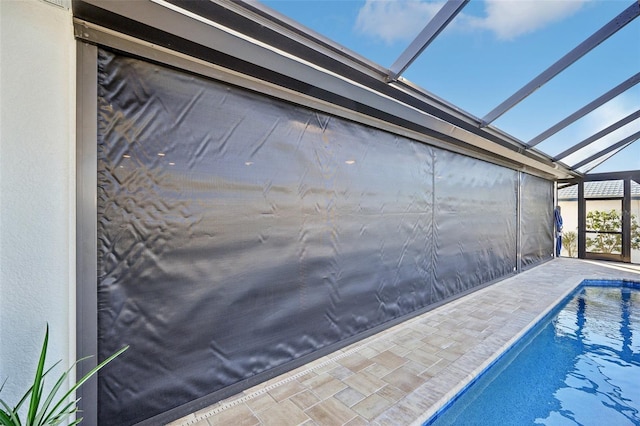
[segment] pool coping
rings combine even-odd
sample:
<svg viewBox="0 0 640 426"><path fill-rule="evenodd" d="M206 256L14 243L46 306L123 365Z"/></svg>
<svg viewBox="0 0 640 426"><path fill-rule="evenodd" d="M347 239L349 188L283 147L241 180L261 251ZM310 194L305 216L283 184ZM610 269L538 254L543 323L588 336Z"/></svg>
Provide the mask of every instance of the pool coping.
<svg viewBox="0 0 640 426"><path fill-rule="evenodd" d="M560 303L577 289L586 278L580 278L572 277L566 281L570 283L568 289L563 293L550 305L538 315L524 328L510 339L497 351L477 368L468 376L468 380L463 381L453 388L444 396L423 416L414 421L410 426L420 426L446 407L452 399L457 397L488 369L498 361L502 357L521 339L525 336L556 307ZM525 271L523 274L529 272Z"/></svg>
<svg viewBox="0 0 640 426"><path fill-rule="evenodd" d="M541 313L525 327L522 331L517 334L490 358L470 374L470 378L467 382L462 382L448 393L452 395L447 399L444 397L424 415L412 423L412 426L421 426L433 422L453 404L490 369L513 350L521 340L528 338L530 333L535 332L538 325L547 320L550 315L555 315L555 311L559 309L579 292L581 288L590 287L618 287L622 284L630 284L628 287L636 289L640 289L640 276L637 282L626 279L592 279L586 278L581 280L574 286L570 288L551 305Z"/></svg>

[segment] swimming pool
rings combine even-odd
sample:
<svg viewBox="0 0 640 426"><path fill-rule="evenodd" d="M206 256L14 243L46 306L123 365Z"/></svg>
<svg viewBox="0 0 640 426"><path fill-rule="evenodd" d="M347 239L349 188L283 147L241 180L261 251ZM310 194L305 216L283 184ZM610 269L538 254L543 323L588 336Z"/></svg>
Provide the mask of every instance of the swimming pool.
<svg viewBox="0 0 640 426"><path fill-rule="evenodd" d="M640 284L624 281L585 281L492 365L423 425L525 425L529 424L640 425Z"/></svg>

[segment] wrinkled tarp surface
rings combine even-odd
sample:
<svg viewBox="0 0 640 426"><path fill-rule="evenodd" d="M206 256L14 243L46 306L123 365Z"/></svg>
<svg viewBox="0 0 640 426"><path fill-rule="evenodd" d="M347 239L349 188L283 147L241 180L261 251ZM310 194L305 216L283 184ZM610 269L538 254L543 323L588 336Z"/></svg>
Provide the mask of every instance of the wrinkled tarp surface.
<svg viewBox="0 0 640 426"><path fill-rule="evenodd" d="M553 225L554 221L553 210L553 186L549 181L530 175L521 173L521 219L520 223L522 263L523 267L531 266L553 256L554 244L554 238Z"/></svg>
<svg viewBox="0 0 640 426"><path fill-rule="evenodd" d="M442 300L513 272L516 265L517 200L518 172L204 78L100 49L98 61L98 358L103 359L127 343L131 348L99 376L99 421L104 424L134 424L261 374ZM551 183L526 179L524 187L532 191L527 222L546 221L551 205L538 206L537 195ZM535 235L527 239L528 253L551 251L551 242Z"/></svg>

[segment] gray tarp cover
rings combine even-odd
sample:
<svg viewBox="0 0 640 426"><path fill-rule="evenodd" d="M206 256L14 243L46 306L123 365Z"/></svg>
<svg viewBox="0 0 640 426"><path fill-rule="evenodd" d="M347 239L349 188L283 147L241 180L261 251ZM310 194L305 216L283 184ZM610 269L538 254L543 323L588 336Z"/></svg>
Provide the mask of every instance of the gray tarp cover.
<svg viewBox="0 0 640 426"><path fill-rule="evenodd" d="M101 373L99 381L99 417L101 425L132 424L261 375L385 323L512 272L516 265L517 202L518 172L193 75L99 49L98 68L98 346L101 360L127 343L132 348ZM551 203L538 206L534 197L526 210L533 214L522 223L547 221ZM552 245L546 238L527 238L528 253L551 251ZM541 181L524 187L537 193L550 190L551 182Z"/></svg>
<svg viewBox="0 0 640 426"><path fill-rule="evenodd" d="M546 180L526 174L521 174L521 238L522 266L526 267L540 262L553 256L554 244L554 236L553 227L554 219L552 206L553 202L553 186Z"/></svg>

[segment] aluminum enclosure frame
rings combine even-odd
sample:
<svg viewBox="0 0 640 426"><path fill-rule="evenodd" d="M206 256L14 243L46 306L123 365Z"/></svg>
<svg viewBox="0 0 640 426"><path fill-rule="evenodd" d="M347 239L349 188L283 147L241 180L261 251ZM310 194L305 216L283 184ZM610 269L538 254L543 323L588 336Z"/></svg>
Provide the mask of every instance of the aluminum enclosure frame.
<svg viewBox="0 0 640 426"><path fill-rule="evenodd" d="M96 305L94 292L90 291L96 283L95 220L96 214L95 205L96 195L95 178L96 168L95 125L96 107L95 98L96 94L95 77L96 46L78 41L78 75L82 77L78 81L78 201L78 245L83 248L78 255L78 301L79 305L78 316L78 356L81 357L95 352L96 332L95 333L96 313L87 307ZM134 50L138 55L144 52L155 61L168 62L173 66L190 64L190 70L197 69L208 75L224 75L228 79L266 94L276 93L280 96L292 96L307 103L311 101L269 85L192 59L176 53L161 52L157 49L137 44L135 40L121 38L112 33L119 50ZM97 415L94 407L97 402L95 381L81 389L81 405L88 423L92 424ZM435 146L439 146L454 152L463 151L445 143L405 130L405 133L420 136L420 140ZM316 100L317 106L336 112L344 112L331 105ZM367 332L372 334L405 319L404 317L380 327L372 329ZM195 401L191 408L196 409L210 402L206 397L203 401ZM467 292L463 292L427 308L429 309L465 294ZM386 124L387 129L395 133L401 133L401 129ZM95 360L86 363L83 367L87 371L95 364ZM321 353L328 353L338 348L328 347ZM174 412L166 412L167 418L175 418ZM284 371L276 369L270 373L275 375ZM366 121L363 116L359 118L358 122ZM303 358L298 361L303 364L307 359ZM376 124L376 120L370 120L370 124ZM241 389L229 388L230 392ZM83 30L87 30L85 26L79 25ZM153 418L154 423L160 418ZM523 171L517 173L522 177ZM346 341L339 346L350 343ZM379 128L382 123L377 123ZM315 353L313 358L319 355Z"/></svg>
<svg viewBox="0 0 640 426"><path fill-rule="evenodd" d="M490 124L505 113L564 70L632 21L640 15L640 2L634 1L630 6L565 55L545 70L507 99L487 114L482 120L484 126Z"/></svg>
<svg viewBox="0 0 640 426"><path fill-rule="evenodd" d="M543 139L537 137L528 144L487 124L485 120L473 116L402 79L388 83L390 71L348 50L258 3L250 3L239 0L213 0L209 2L193 2L181 0L146 0L124 7L116 2L100 0L73 0L74 16L104 25L112 29L165 46L184 51L210 62L214 49L217 63L290 88L302 93L309 84L315 88L317 98L408 128L472 149L485 151L488 155L518 161L525 167L534 167L559 179L581 176L581 172L557 159L532 148ZM637 17L640 11L638 3L634 3L538 77L545 75L559 67L563 69ZM396 105L385 105L384 98L397 100L405 107L417 109L423 113L423 118L419 119L400 112ZM570 122L569 118L543 133L547 135ZM356 87L364 87L380 95L373 98L360 91ZM281 58L275 58L259 49L255 50L256 46L264 47ZM637 83L637 75L619 86ZM616 87L599 99L615 96ZM341 76L343 81L337 82L327 75ZM311 68L299 68L301 64L311 65ZM209 37L201 37L206 32L211 33ZM186 18L185 25L178 24ZM285 65L280 63L285 56Z"/></svg>
<svg viewBox="0 0 640 426"><path fill-rule="evenodd" d="M388 78L391 82L397 79L429 45L463 9L468 4L469 0L448 0L433 18L391 66Z"/></svg>
<svg viewBox="0 0 640 426"><path fill-rule="evenodd" d="M340 100L333 97L323 98L319 90L314 90L313 96L291 88L291 83L276 83L236 71L171 49L84 21L75 18L74 23L76 38L90 44L107 46L153 61L176 67L242 87L287 101L299 104L367 125L404 136L455 152L545 178L553 179L556 175L567 176L573 173L565 173L561 167L550 167L535 168L539 163L526 161L526 164L501 156L497 156L490 151L489 143L484 144L482 149L462 142L447 134L442 134L410 120L417 115L411 107L404 119L399 119L368 109L364 105L353 109L354 101L350 102L348 107L341 105ZM454 134L456 129L452 126L447 132ZM396 109L403 108L397 102Z"/></svg>
<svg viewBox="0 0 640 426"><path fill-rule="evenodd" d="M552 177L572 175L566 171L534 160L530 157L517 157L519 161L509 158L513 155L504 150L505 156L493 156L490 143L478 141L482 148L462 143L454 138L460 134L454 126L447 125L448 132L441 133L417 124L419 117L424 118L423 112L411 116L412 109L397 101L391 101L394 108L406 108L406 117L417 117L412 120L394 118L353 108L345 107L322 98L303 94L296 90L238 72L183 53L177 52L88 23L76 19L75 26L77 37L83 40L78 42L78 90L77 94L78 152L78 186L77 190L78 204L78 281L84 285L95 282L95 222L91 222L95 215L96 186L95 181L95 104L95 80L96 44L103 44L147 59L218 79L268 95L321 110L364 124L421 141L447 150L508 167L517 171L548 179ZM87 338L87 330L96 324L95 312L83 308L94 303L95 295L78 286L78 355L82 356L95 352L95 339ZM82 391L81 407L85 410L86 421L91 425L95 414L90 407L97 401L94 396L95 384L88 383ZM91 368L92 360L82 367L86 370Z"/></svg>
<svg viewBox="0 0 640 426"><path fill-rule="evenodd" d="M602 231L602 233L609 234L614 234L621 235L621 254L605 253L587 252L585 247L585 259L600 260L630 263L630 247L629 243L630 239L630 213L631 199L623 195L622 197L607 197L589 198L585 197L583 201L585 204L585 213L587 201L620 201L622 214L622 232L610 232ZM586 229L586 223L585 221L584 233L579 236L586 244L586 234L597 232L592 230ZM630 180L624 180L623 185L625 195L630 193Z"/></svg>
<svg viewBox="0 0 640 426"><path fill-rule="evenodd" d="M543 173L560 179L578 175L542 153L527 150L522 142L495 129L481 129L477 118L428 99L396 84L387 84L385 71L363 65L365 61L351 56L346 52L337 53L327 48L327 44L280 26L275 21L265 26L263 17L240 16L221 2L204 3L173 0L142 1L131 4L98 0L73 1L74 16L103 25L111 29L157 45L179 50L197 58L216 63L303 93L312 85L318 98L407 128L432 135L451 143L481 151L490 156L519 163L527 173ZM83 31L77 31L77 36L83 38ZM98 42L87 38L92 43Z"/></svg>
<svg viewBox="0 0 640 426"><path fill-rule="evenodd" d="M97 146L96 142L97 128L97 46L78 41L76 45L77 54L76 131L77 148L76 155L76 215L77 219L76 230L76 280L78 284L76 288L76 359L89 358L76 366L76 377L82 377L97 365L96 355L98 351L97 336L97 291L87 291L87 288L97 288L97 223L96 218L97 188ZM76 397L80 399L78 406L83 412L84 421L91 425L97 425L97 379L95 375L76 391Z"/></svg>
<svg viewBox="0 0 640 426"><path fill-rule="evenodd" d="M621 148L623 149L627 147L632 144L640 138L640 130L631 135L626 137L621 140L582 160L574 165L576 169L586 165L605 156L605 155L614 151ZM600 162L592 167L593 168L600 164Z"/></svg>
<svg viewBox="0 0 640 426"><path fill-rule="evenodd" d="M631 217L630 213L631 207L631 180L640 183L640 170L626 171L583 175L583 178L576 179L561 180L557 182L564 187L578 184L578 258L582 259L605 260L610 260L626 262L631 262ZM607 181L611 180L622 180L624 187L622 200L623 220L622 254L618 255L594 254L586 252L586 199L592 199L599 200L604 198L585 198L584 182L592 182ZM613 197L617 200L622 199L619 197Z"/></svg>
<svg viewBox="0 0 640 426"><path fill-rule="evenodd" d="M583 148L614 131L623 126L635 120L640 117L640 110L637 110L613 124L591 136L562 152L556 155L556 159L562 159L575 152Z"/></svg>
<svg viewBox="0 0 640 426"><path fill-rule="evenodd" d="M637 84L640 83L640 72L634 75L584 106L530 140L527 144L529 147L533 147L565 128L615 97L623 93Z"/></svg>
<svg viewBox="0 0 640 426"><path fill-rule="evenodd" d="M517 227L513 219L516 210L513 201L516 191L515 178L517 175L513 169L506 169L493 166L487 167L487 164L467 157L465 158L439 150L442 154L438 154L439 161L436 164L439 171L432 176L429 180L438 178L438 185L437 198L439 207L434 214L441 218L442 232L434 234L438 237L439 243L435 246L443 248L441 254L449 258L449 261L443 261L442 264L436 263L438 267L433 269L433 273L435 273L436 281L439 285L436 290L439 294L450 295L452 289L459 292L454 294L459 294L460 285L469 282L469 280L479 283L484 282L486 279L476 280L472 279L476 274L480 274L484 275L493 269L486 266L494 262L484 263L483 261L486 257L493 258L496 254L500 258L506 249L510 254L509 258L513 259L516 250L513 245L515 233ZM458 245L456 234L460 234L460 229L465 229L469 231L469 235L484 235L485 231L502 233L507 231L510 236L505 243L510 242L509 244L502 247L498 245L487 245L484 237L477 239L473 238L468 241L470 247ZM135 142L135 146L132 145L132 150L144 149L136 143L137 138L124 137L117 140L121 142L112 141L118 145L114 145L115 150L113 153L113 161L118 161L119 158L129 158L129 156L123 156L122 148L124 143L126 148L126 141L130 141ZM117 111L122 111L118 105L118 101L111 101L107 100L100 109L102 117L114 108ZM124 222L119 228L117 222L112 221L110 217L105 217L99 216L100 223L104 224L111 223L115 223L116 229L127 229L129 221ZM505 228L501 226L499 222L494 221L506 214L511 217L510 221L514 225L509 225ZM126 174L117 179L121 182L129 182L137 188L136 183L140 181L137 178L131 181L124 177L130 172L121 171ZM483 188L488 191L487 198L480 198L484 192L480 191L474 191L473 188ZM547 188L548 193L550 193L551 183L540 178L540 182ZM148 140L161 141L152 143L163 143L164 137L160 136L151 139L143 138ZM411 145L397 146L399 152L407 153L407 147ZM417 152L431 152L432 148L416 148ZM102 242L111 240L115 236L107 237L100 233ZM133 128L138 129L140 124L148 122L144 119L143 122L133 122ZM506 188L503 184L496 186L491 184L495 179L506 184ZM401 187L409 191L415 191L411 185L402 185ZM460 199L462 194L468 194L469 196L462 197L466 202L462 204L456 200ZM100 191L100 200L111 199L111 196L104 198L105 194ZM117 79L107 78L107 81L114 81L113 86L118 87ZM547 223L545 234L550 234L550 223ZM115 337L121 334L117 333L107 340L116 342ZM539 203L537 204L547 205L547 214L550 210L548 205L551 204L550 201L546 203ZM507 267L507 272L511 272L511 266L515 266L515 262ZM466 170L469 174L459 173L455 170ZM142 194L146 192L135 189L135 194ZM474 209L470 206L485 206L481 209ZM480 210L485 211L484 215L476 216ZM165 313L164 309L161 308L152 312L160 312ZM487 216L486 211L491 211L497 213ZM124 248L117 251L121 253L129 252ZM167 121L167 125L174 128L171 121ZM415 165L415 161L408 160L408 165L411 164ZM538 216L524 213L524 217ZM504 202L493 203L496 199L503 200ZM148 176L143 168L141 172L144 176ZM120 170L117 165L119 163L115 163L116 165L113 170ZM153 422L159 422L160 418L154 418ZM173 102L169 103L163 102L164 105L173 105ZM132 82L133 87L137 87L137 82ZM102 262L112 263L113 262L102 259ZM484 185L477 186L480 182L486 182ZM544 224L551 221L545 220L540 222ZM101 172L99 175L102 179L105 175ZM167 350L174 347L173 345L168 345ZM457 259L457 262L452 262L450 258ZM169 148L169 152L175 152L173 148ZM151 194L156 194L156 190L151 190ZM127 344L131 343L133 348L133 342L126 340ZM117 114L116 117L123 117L123 114ZM123 129L130 129L131 127L127 125ZM152 153L158 152L150 147ZM108 305L99 305L106 309ZM178 187L172 185L173 191ZM390 237L389 242L391 243L394 239ZM101 248L100 253L104 254L103 248ZM407 228L403 229L411 231L411 227ZM101 356L105 356L105 352L101 352ZM424 167L431 168L426 163ZM421 188L418 183L415 188ZM171 199L169 199L167 204L171 204ZM482 223L487 226L477 226ZM387 247L393 247L394 242ZM129 356L134 356L131 350ZM188 75L184 75L186 79L189 79ZM384 137L380 140L388 139L388 137ZM550 246L550 239L549 244L545 244L546 247ZM167 315L170 311L167 306ZM468 242L464 237L462 241ZM153 65L150 69L157 68ZM488 182L490 187L485 187ZM437 197L435 192L432 197ZM118 255L117 259L123 260ZM155 269L161 270L164 268L154 268ZM202 403L207 403L205 398ZM150 93L156 93L152 89ZM178 93L184 93L181 89ZM150 99L158 99L153 96ZM110 125L105 128L113 128ZM495 196L489 196L488 194L494 194ZM119 203L121 206L127 203ZM114 300L120 300L119 296ZM132 318L129 313L127 317ZM165 84L164 87L171 87ZM159 205L166 205L164 202ZM472 255L477 252L479 255ZM126 119L125 123L130 123ZM149 152L145 148L144 152ZM133 153L131 157L136 157ZM233 161L234 165L238 161ZM465 181L469 185L464 185ZM427 197L431 196L427 192ZM134 225L138 221L133 221ZM165 263L160 260L160 264ZM120 312L117 308L115 312ZM484 221L479 222L480 218ZM244 234L240 231L239 235ZM129 64L134 61L128 61ZM129 105L130 101L125 103ZM127 159L122 161L131 161ZM534 201L538 199L535 196ZM171 271L175 268L169 268ZM100 93L104 93L102 89ZM109 105L113 105L112 109ZM131 220L135 219L131 216ZM465 231L462 235L466 235ZM418 234L416 237L420 239ZM126 69L129 69L130 64ZM150 110L155 112L155 109ZM115 126L116 129L120 126ZM101 271L100 276L103 276ZM261 323L258 320L257 324ZM133 386L134 389L138 386ZM231 389L226 390L231 392ZM141 75L137 73L134 75ZM147 142L140 142L142 144ZM474 181L478 183L473 184ZM407 256L411 258L414 256ZM139 381L137 383L144 383ZM147 126L141 126L146 128ZM507 180L504 180L506 176Z"/></svg>

